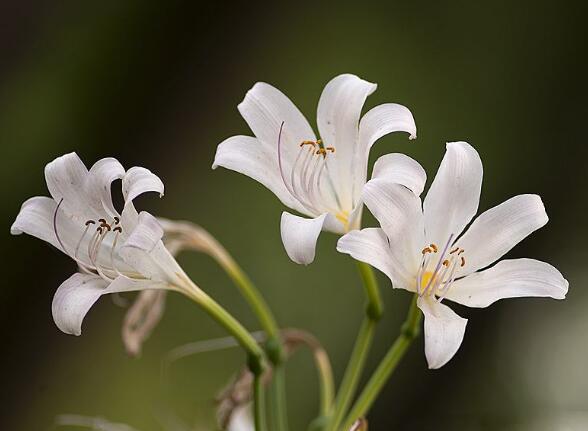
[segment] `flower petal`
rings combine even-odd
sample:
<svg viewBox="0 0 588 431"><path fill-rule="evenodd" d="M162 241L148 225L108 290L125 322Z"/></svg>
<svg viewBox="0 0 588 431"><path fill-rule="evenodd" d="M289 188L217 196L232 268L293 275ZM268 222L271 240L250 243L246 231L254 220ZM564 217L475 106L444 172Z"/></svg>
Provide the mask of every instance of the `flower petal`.
<svg viewBox="0 0 588 431"><path fill-rule="evenodd" d="M111 217L118 216L118 212L114 207L111 194L111 185L113 181L124 178L125 172L125 168L115 159L110 157L99 160L90 168L89 175L87 179L86 192L88 195L97 197L98 204L95 210L99 213L105 212Z"/></svg>
<svg viewBox="0 0 588 431"><path fill-rule="evenodd" d="M425 347L425 354L430 369L436 369L441 367L447 363L455 354L463 341L467 320L459 316L448 307L438 302L434 297L418 297L418 306L424 314L425 320L424 325Z"/></svg>
<svg viewBox="0 0 588 431"><path fill-rule="evenodd" d="M266 83L258 82L248 91L244 99L238 106L239 111L248 124L254 134L259 140L264 145L274 152L274 156L277 161L277 145L279 133L282 122L284 123L281 139L282 141L283 163L290 166L299 150L299 144L305 140L317 141L314 133L307 120L289 98L276 88Z"/></svg>
<svg viewBox="0 0 588 431"><path fill-rule="evenodd" d="M319 235L323 227L327 214L323 214L313 219L308 219L291 214L283 211L281 219L281 235L284 246L290 259L299 264L309 264L314 260L316 244Z"/></svg>
<svg viewBox="0 0 588 431"><path fill-rule="evenodd" d="M355 179L349 174L353 171L356 152L362 151L359 145L359 121L362 109L367 97L376 90L377 85L361 79L353 74L343 74L332 79L325 87L319 101L317 111L317 123L321 137L326 146L333 146L336 150L336 156L332 159L336 161L337 169L330 172L334 177L333 182L342 185L339 189L341 203L344 208L352 208L352 193ZM347 177L350 181L344 181Z"/></svg>
<svg viewBox="0 0 588 431"><path fill-rule="evenodd" d="M368 228L360 230L355 230L348 233L339 239L337 245L337 251L348 254L356 260L367 263L381 271L389 277L394 287L403 287L410 284L406 278L406 275L399 271L402 267L402 262L396 262L397 256L391 252L390 245L384 231L380 228Z"/></svg>
<svg viewBox="0 0 588 431"><path fill-rule="evenodd" d="M144 211L139 214L138 223L134 230L130 233L123 247L130 247L139 249L150 253L153 249L162 238L164 233L163 229L155 217Z"/></svg>
<svg viewBox="0 0 588 431"><path fill-rule="evenodd" d="M219 166L241 173L259 182L273 192L281 201L285 205L300 212L305 212L303 207L300 204L291 194L286 187L279 170L276 147L262 144L258 139L246 136L234 136L227 139L218 145L214 162L212 168L215 169Z"/></svg>
<svg viewBox="0 0 588 431"><path fill-rule="evenodd" d="M446 297L451 300L470 307L486 307L500 299L520 297L550 297L556 299L564 299L568 289L569 283L556 268L544 262L531 259L502 260L494 266L486 270L472 274L454 282Z"/></svg>
<svg viewBox="0 0 588 431"><path fill-rule="evenodd" d="M147 169L142 167L131 167L126 173L122 179L122 189L125 205L136 198L138 196L146 192L157 192L161 198L164 193L164 186L160 178Z"/></svg>
<svg viewBox="0 0 588 431"><path fill-rule="evenodd" d="M372 179L380 178L392 183L397 183L406 187L419 197L422 192L426 182L426 172L418 162L411 158L401 153L390 153L382 156L376 160L372 174Z"/></svg>
<svg viewBox="0 0 588 431"><path fill-rule="evenodd" d="M452 233L456 239L476 213L478 208L483 172L482 163L476 150L465 142L447 143L447 150L434 180L424 201L425 230L428 242L444 245Z"/></svg>
<svg viewBox="0 0 588 431"><path fill-rule="evenodd" d="M45 170L45 176L48 189L55 201L59 202L63 199L61 207L65 212L78 217L88 213L89 207L92 207L89 197L85 192L85 185L88 174L88 170L77 154L72 152L59 157L46 165Z"/></svg>
<svg viewBox="0 0 588 431"><path fill-rule="evenodd" d="M548 217L540 197L536 195L527 194L516 196L495 207L488 210L477 217L469 228L458 242L458 246L464 249L467 264L460 272L460 276L472 273L493 263L505 254L527 236L547 223Z"/></svg>
<svg viewBox="0 0 588 431"><path fill-rule="evenodd" d="M52 308L52 312L54 320L59 329L68 334L77 335L81 335L81 327L84 317L95 302L104 294L110 293L149 289L160 289L165 287L163 284L146 281L136 281L120 276L109 284L104 280L98 276L87 274L75 273L58 288L53 299Z"/></svg>
<svg viewBox="0 0 588 431"><path fill-rule="evenodd" d="M56 226L53 224L57 204L52 198L46 197L34 197L25 201L22 205L20 211L11 227L11 234L14 235L25 233L45 241L49 243L60 250L62 250L56 235L55 228L57 227L60 239L66 247L74 247L80 237L83 230L83 224L76 223L69 217L65 216L60 208L55 219Z"/></svg>
<svg viewBox="0 0 588 431"><path fill-rule="evenodd" d="M416 139L416 125L411 111L406 107L402 105L393 103L387 103L375 107L368 111L362 118L359 127L359 137L361 146L368 151L377 140L386 135L393 132L405 132L409 133L409 139Z"/></svg>
<svg viewBox="0 0 588 431"><path fill-rule="evenodd" d="M376 179L368 182L364 188L362 197L366 205L379 222L387 236L391 245L391 252L394 257L393 261L397 272L402 275L402 279L409 284L405 286L396 286L411 290L415 290L414 282L420 262L421 250L425 243L423 225L423 218L420 199L406 188L398 184L388 182L382 179Z"/></svg>

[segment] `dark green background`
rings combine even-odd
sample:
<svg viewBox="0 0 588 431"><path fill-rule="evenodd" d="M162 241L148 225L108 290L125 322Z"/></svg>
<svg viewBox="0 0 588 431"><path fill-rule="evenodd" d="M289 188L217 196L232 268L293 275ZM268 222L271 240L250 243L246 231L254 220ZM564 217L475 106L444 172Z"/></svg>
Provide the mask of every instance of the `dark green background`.
<svg viewBox="0 0 588 431"><path fill-rule="evenodd" d="M42 167L56 156L75 150L89 165L103 156L116 156L127 166L137 164L154 170L166 183L166 197L141 199L137 206L163 216L189 219L206 227L227 246L263 291L282 325L307 328L319 337L331 354L337 378L341 375L361 317L362 291L352 260L334 251L334 235L321 236L315 263L307 268L290 263L279 240L280 202L255 181L225 170L210 171L216 145L229 135L250 133L235 107L255 81L269 81L290 96L314 125L316 104L324 83L339 73L351 72L380 85L365 108L391 101L408 105L417 120L418 140L411 142L399 133L380 140L372 155L402 151L420 160L432 178L448 140L467 140L479 150L486 170L481 207L482 211L518 193L539 193L544 200L551 222L508 254L547 260L559 268L571 283L567 301L535 299L502 301L484 310L454 309L470 319L463 347L448 365L437 371L427 371L421 339L416 342L370 414L371 430L588 430L588 341L586 145L586 11L575 2L399 2L223 4L219 2L60 2L40 1L3 1L0 5L0 124L2 207L1 371L0 429L46 431L60 412L99 415L144 431L159 430L174 417L190 424L211 422L213 396L244 359L237 350L190 357L174 364L167 382L160 382L160 364L167 351L183 343L222 336L223 331L185 298L171 294L165 316L138 361L126 357L119 335L123 311L105 297L90 311L81 338L61 334L51 321L50 304L56 287L75 270L73 262L34 238L9 236L9 228L24 198L46 194ZM205 256L189 255L180 259L193 279L253 329L258 326L228 279ZM314 371L308 353L295 356L288 368L289 397L293 431L300 431L316 412L317 396ZM397 334L410 296L393 291L380 273L387 308L369 365L373 367Z"/></svg>

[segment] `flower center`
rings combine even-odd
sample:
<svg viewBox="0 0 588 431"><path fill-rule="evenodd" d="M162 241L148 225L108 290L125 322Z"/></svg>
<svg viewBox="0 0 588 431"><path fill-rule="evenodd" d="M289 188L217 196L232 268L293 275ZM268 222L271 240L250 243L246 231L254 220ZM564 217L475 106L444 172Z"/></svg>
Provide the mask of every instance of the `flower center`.
<svg viewBox="0 0 588 431"><path fill-rule="evenodd" d="M278 138L278 164L283 183L292 196L311 214L318 215L327 212L334 214L343 224L348 219L344 211L339 210L341 206L339 197L330 175L328 160L335 155L335 148L331 146L325 147L321 140L313 141L302 141L299 145L299 150L289 173L285 169L282 162L282 149L281 138L284 124L282 122Z"/></svg>
<svg viewBox="0 0 588 431"><path fill-rule="evenodd" d="M417 276L416 285L417 294L420 296L432 296L437 297L438 302L441 302L458 276L461 269L466 265L465 250L458 247L452 247L452 242L455 235L452 234L441 251L436 244L429 244L423 248L421 262Z"/></svg>
<svg viewBox="0 0 588 431"><path fill-rule="evenodd" d="M66 247L60 237L57 226L57 219L58 211L63 201L63 197L56 207L53 219L53 224L54 230L57 240L65 254L72 258L79 266L82 271L91 274L95 274L101 277L106 281L111 282L118 276L122 275L115 264L115 252L119 237L124 230L120 224L121 220L118 216L113 217L112 223L108 223L105 218L101 218L96 221L91 219L88 220L84 223L85 227L82 234L76 244L73 254ZM106 249L108 255L101 257L100 254L102 249ZM86 251L87 254L83 259L79 250ZM89 238L82 248L83 243L89 237Z"/></svg>

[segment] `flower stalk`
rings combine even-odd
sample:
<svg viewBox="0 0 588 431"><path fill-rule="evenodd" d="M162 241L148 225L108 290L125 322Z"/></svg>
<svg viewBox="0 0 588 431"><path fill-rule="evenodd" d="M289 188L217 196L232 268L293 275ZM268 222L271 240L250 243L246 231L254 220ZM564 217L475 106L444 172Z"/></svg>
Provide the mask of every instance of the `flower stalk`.
<svg viewBox="0 0 588 431"><path fill-rule="evenodd" d="M418 295L414 295L410 305L407 317L401 328L400 334L383 359L370 379L349 413L344 423L343 429L349 429L358 418L364 417L403 357L411 343L420 334L420 323L422 318L422 314L418 308L417 303Z"/></svg>
<svg viewBox="0 0 588 431"><path fill-rule="evenodd" d="M368 265L362 262L357 262L357 264L364 287L367 300L364 319L359 332L348 364L336 399L333 416L331 421L327 429L330 431L337 431L343 420L357 388L373 339L377 322L380 320L383 310L383 306L376 278L372 268Z"/></svg>

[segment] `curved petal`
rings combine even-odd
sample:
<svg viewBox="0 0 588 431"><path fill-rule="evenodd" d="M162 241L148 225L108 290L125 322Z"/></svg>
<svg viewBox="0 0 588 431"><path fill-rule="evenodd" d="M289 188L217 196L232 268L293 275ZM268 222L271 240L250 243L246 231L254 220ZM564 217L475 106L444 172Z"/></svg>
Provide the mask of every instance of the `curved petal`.
<svg viewBox="0 0 588 431"><path fill-rule="evenodd" d="M440 303L433 297L419 297L417 303L424 315L425 320L424 324L425 352L429 368L434 369L440 368L448 362L455 354L463 341L467 320L459 316L448 307Z"/></svg>
<svg viewBox="0 0 588 431"><path fill-rule="evenodd" d="M46 197L34 197L25 201L22 205L20 211L11 227L11 234L14 235L25 233L45 241L49 243L60 250L63 250L57 238L56 227L61 240L66 247L74 247L80 237L83 230L83 224L76 223L69 217L64 215L60 208L54 223L54 218L57 204L52 198Z"/></svg>
<svg viewBox="0 0 588 431"><path fill-rule="evenodd" d="M333 146L336 150L336 155L333 159L337 165L337 172L332 171L334 184L340 184L339 197L344 208L353 208L352 198L354 183L353 173L356 152L361 151L359 144L359 121L362 109L367 97L376 90L377 85L361 79L353 74L343 74L332 79L325 87L319 101L317 111L317 122L320 135L326 146Z"/></svg>
<svg viewBox="0 0 588 431"><path fill-rule="evenodd" d="M397 132L408 132L410 140L416 139L416 125L411 111L406 107L402 105L393 103L387 103L375 107L370 110L362 117L359 127L359 134L360 144L367 152L375 142L382 137L390 133Z"/></svg>
<svg viewBox="0 0 588 431"><path fill-rule="evenodd" d="M86 190L87 195L98 197L98 204L95 209L99 214L105 211L111 217L118 216L118 212L114 207L111 194L111 185L113 181L124 178L125 172L125 168L115 159L110 157L99 160L90 168L89 175L87 179Z"/></svg>
<svg viewBox="0 0 588 431"><path fill-rule="evenodd" d="M273 192L285 206L304 213L304 209L300 204L291 194L286 187L280 173L277 158L277 150L267 145L263 145L258 139L246 136L234 136L227 139L218 145L214 162L212 168L215 169L219 166L241 173L259 182Z"/></svg>
<svg viewBox="0 0 588 431"><path fill-rule="evenodd" d="M89 198L84 189L86 180L88 175L88 170L76 153L72 152L59 157L46 165L45 170L45 176L48 189L51 195L56 202L63 200L61 208L71 215L82 219L84 214L88 214L89 207L93 206Z"/></svg>
<svg viewBox="0 0 588 431"><path fill-rule="evenodd" d="M503 260L487 270L472 274L454 282L446 297L451 300L469 307L486 307L500 299L520 297L550 297L556 299L564 299L568 289L569 283L556 268L544 262L531 259L514 259L512 260Z"/></svg>
<svg viewBox="0 0 588 431"><path fill-rule="evenodd" d="M151 252L157 244L163 237L164 232L163 229L156 218L147 212L143 211L138 215L138 223L134 229L130 234L122 247L130 247L139 249L147 252Z"/></svg>
<svg viewBox="0 0 588 431"><path fill-rule="evenodd" d="M238 109L242 116L248 124L254 134L259 140L264 145L274 152L274 157L277 158L277 145L279 132L282 122L284 123L281 139L283 145L284 163L288 166L292 163L299 149L299 144L304 140L317 141L314 133L307 120L289 98L276 88L266 83L258 82L248 91L243 101L238 105Z"/></svg>
<svg viewBox="0 0 588 431"><path fill-rule="evenodd" d="M527 194L516 196L486 211L476 218L470 227L458 241L458 245L465 250L467 263L460 275L467 275L487 266L499 259L527 236L547 223L548 217L540 197L536 195Z"/></svg>
<svg viewBox="0 0 588 431"><path fill-rule="evenodd" d="M86 314L99 297L108 293L122 292L149 289L160 289L165 287L164 285L147 281L136 281L120 276L109 284L100 277L93 275L76 273L60 285L54 296L52 306L52 312L54 320L59 329L65 333L75 335L80 335L82 322Z"/></svg>
<svg viewBox="0 0 588 431"><path fill-rule="evenodd" d="M287 253L291 260L299 264L310 264L314 260L316 244L319 235L323 227L327 214L323 214L316 218L312 219L308 219L291 214L283 211L281 219L281 237Z"/></svg>
<svg viewBox="0 0 588 431"><path fill-rule="evenodd" d="M401 153L390 153L382 156L376 160L372 174L372 179L383 179L391 183L397 183L406 187L419 197L422 192L426 182L426 173L422 166L415 160Z"/></svg>
<svg viewBox="0 0 588 431"><path fill-rule="evenodd" d="M380 223L390 242L392 254L396 263L398 273L402 274L403 279L411 282L403 288L414 290L414 282L420 262L421 251L425 243L423 227L423 218L420 199L403 186L380 179L368 181L363 191L363 201Z"/></svg>
<svg viewBox="0 0 588 431"><path fill-rule="evenodd" d="M464 142L447 143L447 150L436 175L424 201L425 230L428 241L437 244L446 244L451 234L456 238L476 214L479 202L483 172L482 163L476 149Z"/></svg>
<svg viewBox="0 0 588 431"><path fill-rule="evenodd" d="M146 192L157 192L161 198L164 193L164 185L160 178L147 169L142 167L133 167L128 170L122 179L122 189L125 205L136 198L138 196Z"/></svg>
<svg viewBox="0 0 588 431"><path fill-rule="evenodd" d="M355 230L348 233L339 239L337 245L337 251L348 254L355 259L359 261L364 262L376 268L386 274L391 281L394 287L405 288L410 285L410 280L407 280L405 274L399 270L402 266L402 262L396 262L397 256L391 252L390 244L386 235L381 228L368 228L360 230Z"/></svg>

